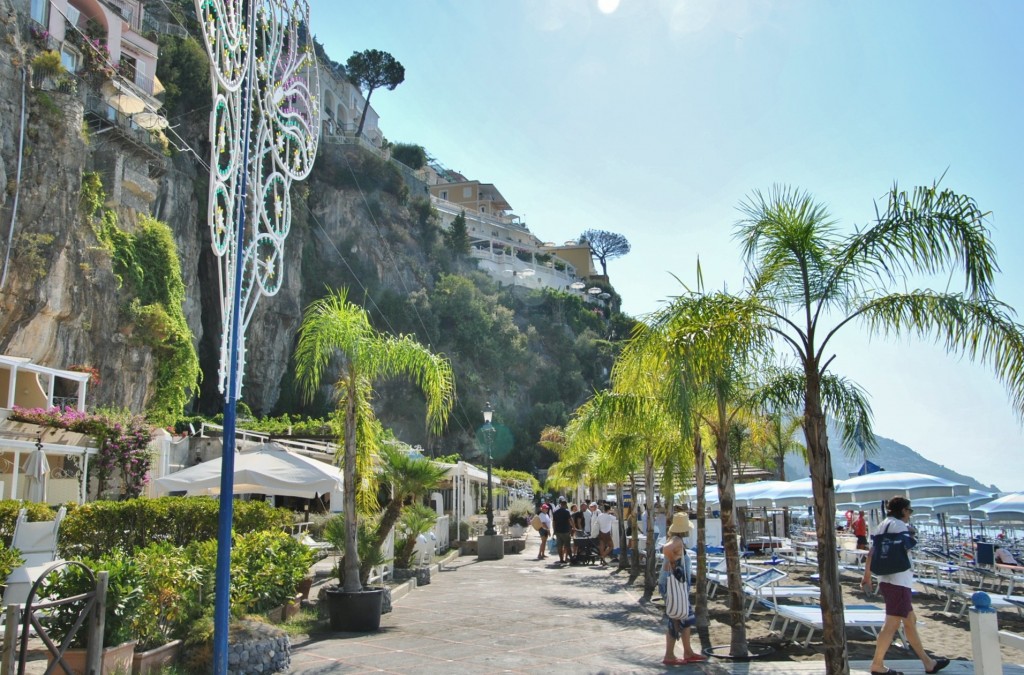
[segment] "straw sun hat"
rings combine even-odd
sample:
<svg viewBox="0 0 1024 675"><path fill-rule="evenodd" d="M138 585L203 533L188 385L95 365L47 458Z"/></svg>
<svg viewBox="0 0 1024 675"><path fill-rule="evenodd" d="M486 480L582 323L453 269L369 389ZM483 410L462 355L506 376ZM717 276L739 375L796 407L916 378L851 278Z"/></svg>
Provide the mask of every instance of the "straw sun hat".
<svg viewBox="0 0 1024 675"><path fill-rule="evenodd" d="M690 522L688 514L682 513L676 513L673 517L671 525L668 531L672 534L686 535L690 533L691 529Z"/></svg>

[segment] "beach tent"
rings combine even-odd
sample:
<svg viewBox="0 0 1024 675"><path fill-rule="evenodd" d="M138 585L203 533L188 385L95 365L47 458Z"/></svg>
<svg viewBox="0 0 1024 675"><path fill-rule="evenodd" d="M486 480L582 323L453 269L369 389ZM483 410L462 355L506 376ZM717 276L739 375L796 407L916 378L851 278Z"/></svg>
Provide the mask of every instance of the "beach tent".
<svg viewBox="0 0 1024 675"><path fill-rule="evenodd" d="M854 475L860 476L881 471L885 471L885 469L873 463L869 460L865 460L864 462Z"/></svg>
<svg viewBox="0 0 1024 675"><path fill-rule="evenodd" d="M949 480L929 475L910 472L881 471L847 479L837 483L835 487L835 499L837 504L865 506L872 506L874 502L884 501L896 496L902 496L912 500L937 497L964 496L969 495L969 487Z"/></svg>
<svg viewBox="0 0 1024 675"><path fill-rule="evenodd" d="M254 451L235 454L233 494L246 494L250 493L307 498L343 491L343 481L341 471L334 465L287 451L281 445L266 443L258 446ZM154 480L156 487L165 492L183 491L191 495L219 495L221 474L222 458L217 458Z"/></svg>

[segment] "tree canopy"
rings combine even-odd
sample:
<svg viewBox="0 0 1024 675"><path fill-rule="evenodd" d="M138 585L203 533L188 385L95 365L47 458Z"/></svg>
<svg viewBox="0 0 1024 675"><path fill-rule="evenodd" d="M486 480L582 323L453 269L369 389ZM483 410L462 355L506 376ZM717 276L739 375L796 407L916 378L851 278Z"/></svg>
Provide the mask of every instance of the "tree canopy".
<svg viewBox="0 0 1024 675"><path fill-rule="evenodd" d="M354 52L346 63L346 71L349 81L366 92L364 107L357 130L356 135L361 135L370 101L373 91L382 87L393 90L404 81L405 73L404 66L389 53L374 49L370 49L362 52Z"/></svg>
<svg viewBox="0 0 1024 675"><path fill-rule="evenodd" d="M623 256L630 252L631 248L630 244L624 235L603 230L588 229L580 235L581 242L586 241L590 246L592 254L601 264L603 276L607 276L607 261Z"/></svg>

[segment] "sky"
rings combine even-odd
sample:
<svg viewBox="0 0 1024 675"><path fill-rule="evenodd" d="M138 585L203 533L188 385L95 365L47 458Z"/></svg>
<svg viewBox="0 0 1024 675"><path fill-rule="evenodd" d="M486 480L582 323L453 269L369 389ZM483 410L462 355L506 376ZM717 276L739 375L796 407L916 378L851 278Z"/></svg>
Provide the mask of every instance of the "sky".
<svg viewBox="0 0 1024 675"><path fill-rule="evenodd" d="M1024 310L1024 206L1020 198L1024 184L1024 43L1017 34L1024 23L1024 4L1013 0L975 2L866 0L862 2L706 0L381 0L371 3L311 0L311 27L333 60L343 62L355 51L380 48L404 64L406 80L393 91L377 90L370 100L390 141L420 144L440 164L477 180L495 184L533 233L546 242L574 239L587 228L623 233L633 246L630 254L609 263L610 280L623 299L623 311L640 318L695 281L698 257L706 287L740 290L743 268L733 232L743 197L780 183L811 193L847 231L868 225L894 182L907 189L942 179L943 186L973 197L986 212L1001 269L995 288L1000 300ZM854 324L833 343L832 370L859 383L870 394L876 433L909 446L929 459L1005 490L1024 490L1024 436L1019 419L992 370L915 340L872 340Z"/></svg>

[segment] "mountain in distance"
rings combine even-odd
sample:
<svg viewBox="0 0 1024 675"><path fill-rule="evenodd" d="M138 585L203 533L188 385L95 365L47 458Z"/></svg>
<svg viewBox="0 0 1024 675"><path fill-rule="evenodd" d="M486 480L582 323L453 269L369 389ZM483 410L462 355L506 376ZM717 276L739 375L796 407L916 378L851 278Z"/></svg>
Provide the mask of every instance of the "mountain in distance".
<svg viewBox="0 0 1024 675"><path fill-rule="evenodd" d="M909 447L894 440L876 435L878 449L868 454L868 460L888 471L904 471L931 475L947 479L976 489L988 491L999 491L995 485L988 486L969 476L960 473L927 459ZM838 429L830 424L828 432L834 478L838 481L847 478L863 465L863 457L858 450L853 456L847 454ZM785 460L787 480L795 480L809 475L809 469L799 456L789 455Z"/></svg>

